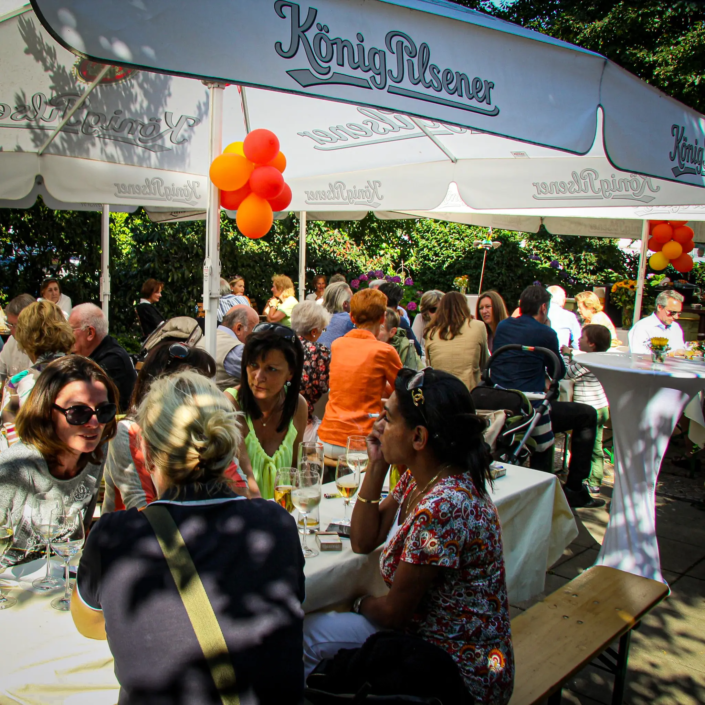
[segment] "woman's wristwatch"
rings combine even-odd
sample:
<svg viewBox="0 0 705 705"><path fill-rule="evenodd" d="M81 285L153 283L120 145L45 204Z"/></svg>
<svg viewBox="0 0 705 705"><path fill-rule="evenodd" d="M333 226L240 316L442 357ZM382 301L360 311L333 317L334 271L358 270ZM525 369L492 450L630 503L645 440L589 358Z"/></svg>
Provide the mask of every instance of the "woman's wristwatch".
<svg viewBox="0 0 705 705"><path fill-rule="evenodd" d="M362 602L371 595L366 594L359 597L354 601L352 608L352 612L356 614L360 614L361 606Z"/></svg>

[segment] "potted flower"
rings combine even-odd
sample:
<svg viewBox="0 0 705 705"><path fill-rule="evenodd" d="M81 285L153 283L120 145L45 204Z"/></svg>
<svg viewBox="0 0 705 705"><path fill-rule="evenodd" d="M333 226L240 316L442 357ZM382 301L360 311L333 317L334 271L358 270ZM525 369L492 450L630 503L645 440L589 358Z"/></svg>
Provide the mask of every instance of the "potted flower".
<svg viewBox="0 0 705 705"><path fill-rule="evenodd" d="M663 337L652 337L649 342L649 346L652 352L652 362L664 363L668 352L671 348L670 348L668 339Z"/></svg>
<svg viewBox="0 0 705 705"><path fill-rule="evenodd" d="M634 310L637 282L633 280L622 280L613 284L610 291L610 299L612 303L622 309L622 328L631 328Z"/></svg>
<svg viewBox="0 0 705 705"><path fill-rule="evenodd" d="M469 279L468 275L462 275L457 277L453 280L453 284L455 288L459 290L461 294L466 295L469 284Z"/></svg>

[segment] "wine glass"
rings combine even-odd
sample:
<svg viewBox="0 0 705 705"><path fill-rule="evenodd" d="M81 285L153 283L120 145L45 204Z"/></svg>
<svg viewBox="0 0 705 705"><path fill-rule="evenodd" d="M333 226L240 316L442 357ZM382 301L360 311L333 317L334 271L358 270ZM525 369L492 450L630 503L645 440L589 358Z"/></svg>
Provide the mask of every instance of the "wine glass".
<svg viewBox="0 0 705 705"><path fill-rule="evenodd" d="M360 466L357 461L350 463L345 457L341 456L337 461L335 479L336 486L344 500L344 517L341 523L350 524L348 516L348 508L350 503L350 499L356 494L360 485Z"/></svg>
<svg viewBox="0 0 705 705"><path fill-rule="evenodd" d="M356 464L359 468L360 472L365 472L368 462L367 438L363 436L354 435L348 437L347 444L346 455L348 464L352 466Z"/></svg>
<svg viewBox="0 0 705 705"><path fill-rule="evenodd" d="M71 558L81 552L85 539L85 529L82 515L80 511L76 511L60 515L57 522L57 531L52 535L51 546L55 553L64 559L65 583L64 595L51 601L51 607L60 611L70 611L71 594L69 566Z"/></svg>
<svg viewBox="0 0 705 705"><path fill-rule="evenodd" d="M36 579L32 584L34 588L46 592L61 586L61 581L51 576L50 571L50 542L58 527L57 525L59 517L65 512L61 498L51 493L44 492L35 494L31 514L31 522L33 530L40 535L46 546L46 571L44 577Z"/></svg>
<svg viewBox="0 0 705 705"><path fill-rule="evenodd" d="M308 546L307 523L307 517L310 512L320 504L322 491L321 482L321 476L318 471L311 469L302 469L297 472L294 477L293 489L291 494L293 505L301 513L303 520L303 534L302 543L303 553L306 558L314 557L318 555L318 551Z"/></svg>
<svg viewBox="0 0 705 705"><path fill-rule="evenodd" d="M2 560L6 552L12 545L14 533L14 527L10 510L0 510L0 567L2 564ZM10 597L6 597L0 590L0 610L7 609L13 606L17 603L17 599Z"/></svg>
<svg viewBox="0 0 705 705"><path fill-rule="evenodd" d="M308 469L318 471L322 478L324 465L324 453L323 444L319 442L303 442L299 444L298 469Z"/></svg>
<svg viewBox="0 0 705 705"><path fill-rule="evenodd" d="M276 502L290 513L294 511L294 506L291 497L292 490L294 485L294 478L297 472L296 468L288 467L280 467L277 472L275 479L274 498Z"/></svg>

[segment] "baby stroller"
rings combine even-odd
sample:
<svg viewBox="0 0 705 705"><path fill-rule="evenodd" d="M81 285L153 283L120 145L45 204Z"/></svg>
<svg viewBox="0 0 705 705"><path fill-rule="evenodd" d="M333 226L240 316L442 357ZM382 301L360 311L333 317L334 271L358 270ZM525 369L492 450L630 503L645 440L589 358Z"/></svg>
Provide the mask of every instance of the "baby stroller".
<svg viewBox="0 0 705 705"><path fill-rule="evenodd" d="M532 434L544 414L550 410L550 402L559 396L559 382L557 378L560 367L557 356L551 350L541 347L509 344L494 351L483 371L480 384L472 390L471 395L477 410L504 411L506 415L505 424L497 439L495 448L492 454L495 460L512 464L521 464L527 460L536 447ZM552 372L549 376L549 385L546 393L530 393L504 388L493 384L491 380L491 368L498 358L510 351L518 351L524 353L541 353L550 360L552 365ZM534 407L534 401L540 402Z"/></svg>

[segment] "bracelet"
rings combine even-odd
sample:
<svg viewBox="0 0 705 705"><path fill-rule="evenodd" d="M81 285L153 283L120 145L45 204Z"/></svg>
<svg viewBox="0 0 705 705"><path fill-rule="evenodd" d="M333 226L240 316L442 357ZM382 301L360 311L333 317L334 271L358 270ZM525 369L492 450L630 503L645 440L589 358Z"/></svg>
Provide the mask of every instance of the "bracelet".
<svg viewBox="0 0 705 705"><path fill-rule="evenodd" d="M371 595L366 594L359 597L354 601L352 608L352 612L356 614L360 614L361 606L362 602Z"/></svg>
<svg viewBox="0 0 705 705"><path fill-rule="evenodd" d="M377 504L381 503L382 499L383 498L375 499L377 500L366 499L358 495L356 501L359 501L366 504Z"/></svg>

